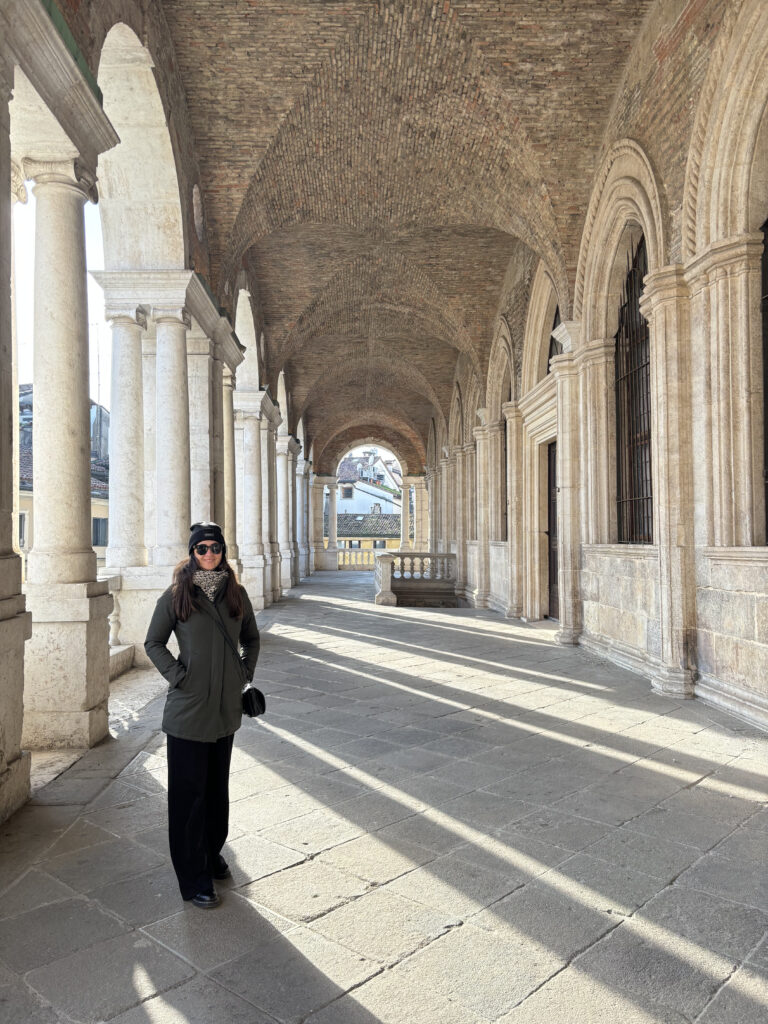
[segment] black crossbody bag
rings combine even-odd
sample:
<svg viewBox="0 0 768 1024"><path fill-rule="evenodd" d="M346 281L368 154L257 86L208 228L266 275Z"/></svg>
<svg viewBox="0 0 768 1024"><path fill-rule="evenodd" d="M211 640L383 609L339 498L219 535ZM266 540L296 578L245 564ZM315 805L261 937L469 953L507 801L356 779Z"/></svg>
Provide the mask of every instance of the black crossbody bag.
<svg viewBox="0 0 768 1024"><path fill-rule="evenodd" d="M248 681L241 656L235 647L222 621L216 608L211 606L212 618L221 632L227 644L234 655L242 673L244 686L242 693L242 711L247 716L253 718L264 714L266 709L266 701L264 693Z"/></svg>

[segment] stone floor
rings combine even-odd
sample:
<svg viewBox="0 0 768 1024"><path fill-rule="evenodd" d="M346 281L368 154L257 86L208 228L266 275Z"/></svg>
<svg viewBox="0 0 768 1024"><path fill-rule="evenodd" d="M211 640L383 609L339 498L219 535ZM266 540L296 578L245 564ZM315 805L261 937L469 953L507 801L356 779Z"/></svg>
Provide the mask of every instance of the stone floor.
<svg viewBox="0 0 768 1024"><path fill-rule="evenodd" d="M155 673L135 670L113 684L113 739L88 752L0 829L0 1019L3 1024L113 1021L119 1024L258 1024L307 1021L313 1024L679 1024L748 1024L768 1021L768 736L697 702L679 703L651 695L647 681L555 643L548 625L523 625L487 612L376 608L370 574L323 573L259 616L264 638L259 674L268 698L268 715L238 732L233 766L231 836L225 853L234 871L218 910L202 911L180 902L165 843L165 749L159 726L164 684Z"/></svg>

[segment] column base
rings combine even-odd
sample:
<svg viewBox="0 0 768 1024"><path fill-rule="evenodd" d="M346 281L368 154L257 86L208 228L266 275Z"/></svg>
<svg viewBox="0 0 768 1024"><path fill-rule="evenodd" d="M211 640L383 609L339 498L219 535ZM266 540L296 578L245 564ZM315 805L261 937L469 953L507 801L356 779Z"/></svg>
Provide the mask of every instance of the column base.
<svg viewBox="0 0 768 1024"><path fill-rule="evenodd" d="M387 593L380 593L375 595L374 601L376 605L389 606L397 606L397 600L395 594L391 592Z"/></svg>
<svg viewBox="0 0 768 1024"><path fill-rule="evenodd" d="M93 548L81 551L49 551L33 547L27 558L26 573L28 582L34 582L34 586L54 586L67 585L63 581L82 581L87 582L96 579L97 559Z"/></svg>
<svg viewBox="0 0 768 1024"><path fill-rule="evenodd" d="M282 557L279 547L277 543L272 542L271 570L272 602L277 603L282 597L281 575Z"/></svg>
<svg viewBox="0 0 768 1024"><path fill-rule="evenodd" d="M30 795L30 767L31 757L29 751L22 751L19 757L7 764L4 771L0 775L0 823L6 820L28 800Z"/></svg>
<svg viewBox="0 0 768 1024"><path fill-rule="evenodd" d="M291 546L291 571L292 585L296 586L299 584L301 576L299 560L299 549L297 543L293 542Z"/></svg>
<svg viewBox="0 0 768 1024"><path fill-rule="evenodd" d="M77 712L39 711L25 710L24 722L23 741L25 746L36 750L74 748L90 748L108 735L108 707L106 702L87 711Z"/></svg>
<svg viewBox="0 0 768 1024"><path fill-rule="evenodd" d="M299 545L299 559L298 563L299 569L299 577L302 579L310 575L310 555L309 548L305 545Z"/></svg>
<svg viewBox="0 0 768 1024"><path fill-rule="evenodd" d="M338 569L338 548L330 548L318 549L316 553L316 569L320 571L332 571Z"/></svg>
<svg viewBox="0 0 768 1024"><path fill-rule="evenodd" d="M693 675L691 671L660 665L655 668L651 677L651 683L653 690L661 695L672 697L678 699L691 699L695 696Z"/></svg>
<svg viewBox="0 0 768 1024"><path fill-rule="evenodd" d="M564 646L574 646L579 644L580 630L577 630L572 627L563 627L555 634L555 642Z"/></svg>
<svg viewBox="0 0 768 1024"><path fill-rule="evenodd" d="M26 647L24 700L25 706L22 740L24 746L38 749L58 747L89 747L108 734L107 706L109 691L109 616L113 607L113 600L104 581L92 582L27 586L27 600L33 618L32 635Z"/></svg>
<svg viewBox="0 0 768 1024"><path fill-rule="evenodd" d="M262 610L268 605L267 596L271 604L271 588L266 587L268 570L267 559L262 555L245 557L240 579L247 592L254 610Z"/></svg>

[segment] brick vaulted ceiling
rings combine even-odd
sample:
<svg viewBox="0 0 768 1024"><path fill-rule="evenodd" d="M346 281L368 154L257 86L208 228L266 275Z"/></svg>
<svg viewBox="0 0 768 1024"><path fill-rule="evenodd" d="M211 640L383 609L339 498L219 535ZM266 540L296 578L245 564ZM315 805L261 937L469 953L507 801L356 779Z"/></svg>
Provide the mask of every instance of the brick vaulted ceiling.
<svg viewBox="0 0 768 1024"><path fill-rule="evenodd" d="M163 0L197 145L214 287L230 306L238 273L245 268L265 339L265 375L273 390L282 369L292 398L288 427L294 432L302 415L318 471L332 472L344 446L371 436L398 446L413 473L423 468L430 422L446 422L458 357L465 355L483 385L495 320L511 299L504 293L512 260L529 265L540 256L548 265L567 313L585 210L611 102L649 0L456 0L435 5L423 0Z"/></svg>

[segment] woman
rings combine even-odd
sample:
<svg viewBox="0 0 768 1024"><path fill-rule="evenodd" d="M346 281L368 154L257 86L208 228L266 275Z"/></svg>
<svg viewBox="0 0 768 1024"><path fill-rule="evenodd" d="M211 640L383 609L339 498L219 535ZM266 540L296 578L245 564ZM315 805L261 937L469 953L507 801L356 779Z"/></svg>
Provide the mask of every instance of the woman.
<svg viewBox="0 0 768 1024"><path fill-rule="evenodd" d="M201 908L215 907L220 902L212 881L231 876L221 851L228 833L228 781L234 733L241 726L241 694L245 681L252 678L259 651L259 636L251 603L227 561L225 541L218 524L205 522L192 525L188 548L190 557L175 568L172 586L159 598L145 641L145 651L169 684L162 724L167 737L169 828L170 851L183 899ZM179 643L179 657L175 659L166 645L173 631Z"/></svg>

